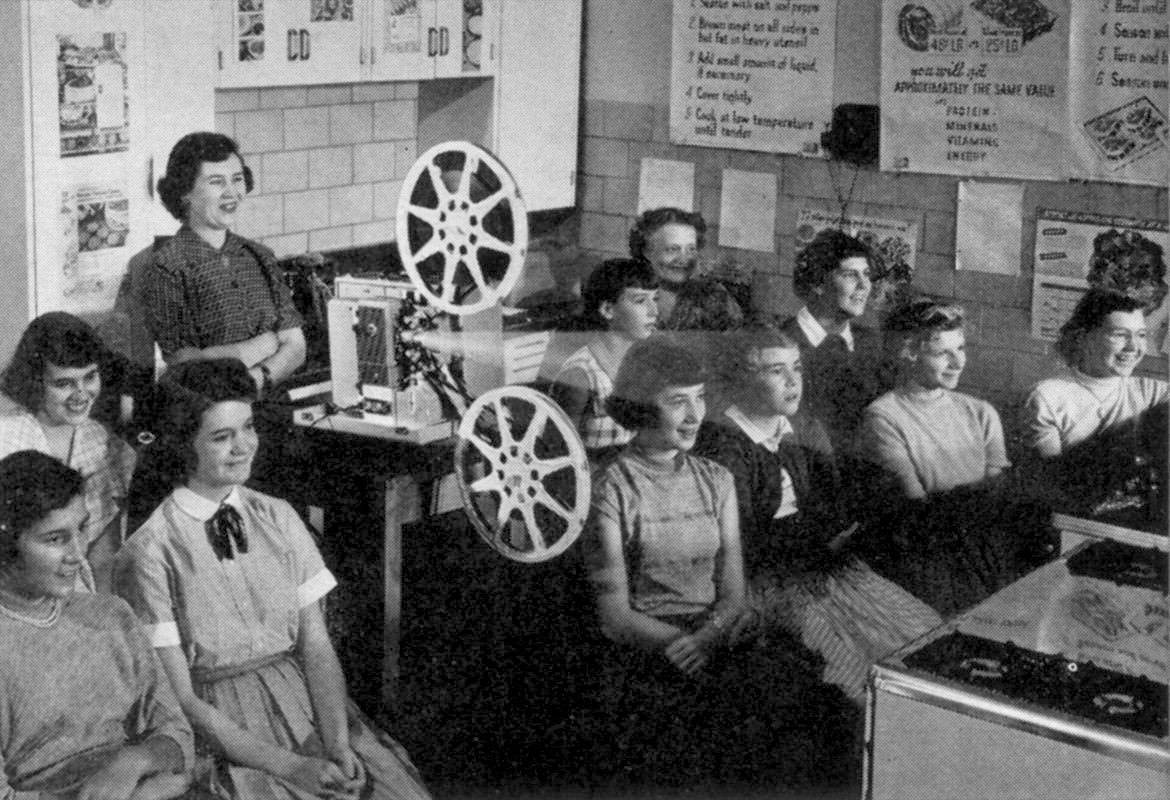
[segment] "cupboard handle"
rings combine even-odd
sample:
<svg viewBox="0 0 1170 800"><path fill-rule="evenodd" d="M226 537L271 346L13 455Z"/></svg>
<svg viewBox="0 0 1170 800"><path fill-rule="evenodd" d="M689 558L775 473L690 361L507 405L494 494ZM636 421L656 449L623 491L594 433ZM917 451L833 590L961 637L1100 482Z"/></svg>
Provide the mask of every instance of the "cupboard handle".
<svg viewBox="0 0 1170 800"><path fill-rule="evenodd" d="M428 30L428 57L433 57L436 55L437 47L436 38L437 40L437 29L431 26Z"/></svg>
<svg viewBox="0 0 1170 800"><path fill-rule="evenodd" d="M152 153L148 158L147 165L147 176L146 189L148 198L153 199L155 195L154 162L154 157Z"/></svg>
<svg viewBox="0 0 1170 800"><path fill-rule="evenodd" d="M310 32L306 29L301 29L299 34L300 44L300 56L301 60L306 61L310 59L311 53L311 39Z"/></svg>
<svg viewBox="0 0 1170 800"><path fill-rule="evenodd" d="M449 43L450 37L448 28L444 26L439 29L439 56L447 56L449 52Z"/></svg>
<svg viewBox="0 0 1170 800"><path fill-rule="evenodd" d="M295 61L299 58L300 50L299 34L297 30L293 29L289 29L287 35L287 60L291 61Z"/></svg>

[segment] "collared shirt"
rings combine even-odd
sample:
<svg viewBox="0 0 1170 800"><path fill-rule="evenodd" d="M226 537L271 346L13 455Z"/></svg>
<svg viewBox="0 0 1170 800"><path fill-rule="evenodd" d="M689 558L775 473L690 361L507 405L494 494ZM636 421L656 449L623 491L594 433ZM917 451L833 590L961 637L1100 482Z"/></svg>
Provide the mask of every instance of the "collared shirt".
<svg viewBox="0 0 1170 800"><path fill-rule="evenodd" d="M774 453L778 452L780 442L785 435L794 435L794 429L787 417L781 416L779 425L775 431L769 432L762 429L733 404L724 411L724 415L738 427L755 443ZM781 467L782 480L781 501L772 518L778 519L793 515L799 511L793 480L787 470Z"/></svg>
<svg viewBox="0 0 1170 800"><path fill-rule="evenodd" d="M829 334L809 310L807 306L802 306L796 316L797 324L813 347L818 347L822 344ZM854 342L851 325L846 323L839 335L850 352L854 352Z"/></svg>
<svg viewBox="0 0 1170 800"><path fill-rule="evenodd" d="M204 348L246 341L266 331L274 332L303 326L303 320L293 304L290 289L283 283L273 251L229 231L222 249L216 249L185 225L178 233L158 246L143 277L143 296L146 306L146 324L165 355L185 347Z"/></svg>

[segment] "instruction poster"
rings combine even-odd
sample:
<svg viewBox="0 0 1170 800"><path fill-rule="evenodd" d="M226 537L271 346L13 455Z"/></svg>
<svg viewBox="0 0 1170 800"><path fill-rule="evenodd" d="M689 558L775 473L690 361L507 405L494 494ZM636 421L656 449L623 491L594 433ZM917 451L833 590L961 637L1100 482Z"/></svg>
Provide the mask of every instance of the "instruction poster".
<svg viewBox="0 0 1170 800"><path fill-rule="evenodd" d="M797 2L793 0L674 0L670 112L670 138L673 143L755 151L819 155L820 137L831 118L837 7L836 0Z"/></svg>
<svg viewBox="0 0 1170 800"><path fill-rule="evenodd" d="M1170 94L1167 89L1170 23L1166 0L1124 0L1120 2L1077 3L1072 13L1070 143L1077 177L1164 186L1168 179L1168 142L1167 105Z"/></svg>
<svg viewBox="0 0 1170 800"><path fill-rule="evenodd" d="M61 158L126 151L129 146L129 102L126 33L62 34L58 35L58 110Z"/></svg>
<svg viewBox="0 0 1170 800"><path fill-rule="evenodd" d="M384 5L384 53L395 54L420 53L422 49L423 32L424 28L418 0L387 0Z"/></svg>
<svg viewBox="0 0 1170 800"><path fill-rule="evenodd" d="M1088 289L1087 277L1094 250L1094 240L1098 234L1111 230L1132 231L1165 249L1170 247L1169 227L1166 220L1145 220L1080 212L1039 209L1037 213L1032 306L1032 336L1043 341L1055 341L1064 322L1070 317L1074 307ZM1150 337L1149 353L1166 352L1170 341L1167 336L1167 321L1170 302L1169 296L1163 306L1146 319Z"/></svg>
<svg viewBox="0 0 1170 800"><path fill-rule="evenodd" d="M881 119L881 169L960 175L1055 179L1066 173L1069 0L926 0L919 4L882 0Z"/></svg>
<svg viewBox="0 0 1170 800"><path fill-rule="evenodd" d="M123 185L82 184L62 192L61 216L63 255L60 289L63 306L69 311L106 310L113 305L128 256L125 250L130 231L129 202Z"/></svg>

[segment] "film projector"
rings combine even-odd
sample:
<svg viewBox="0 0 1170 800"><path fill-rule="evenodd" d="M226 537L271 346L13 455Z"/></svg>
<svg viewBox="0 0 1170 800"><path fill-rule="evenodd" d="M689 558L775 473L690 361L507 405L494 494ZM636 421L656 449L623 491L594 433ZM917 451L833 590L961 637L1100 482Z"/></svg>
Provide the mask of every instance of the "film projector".
<svg viewBox="0 0 1170 800"><path fill-rule="evenodd" d="M530 564L550 559L566 551L581 533L589 509L590 481L585 449L568 418L549 397L522 384L534 379L550 334L505 332L502 303L521 276L528 245L526 210L516 183L504 166L487 151L463 141L434 145L415 162L403 182L396 213L397 250L409 280L339 275L327 307L333 407L303 410L333 429L421 445L455 436L454 473L464 509L480 536L505 557Z"/></svg>

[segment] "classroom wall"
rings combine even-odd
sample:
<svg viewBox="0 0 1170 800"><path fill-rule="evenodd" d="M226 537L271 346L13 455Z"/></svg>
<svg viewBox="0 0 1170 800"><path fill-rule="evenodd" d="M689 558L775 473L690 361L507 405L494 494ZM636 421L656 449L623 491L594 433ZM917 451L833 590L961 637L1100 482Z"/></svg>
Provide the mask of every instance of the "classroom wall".
<svg viewBox="0 0 1170 800"><path fill-rule="evenodd" d="M711 227L712 259L733 258L752 274L754 306L768 311L787 314L799 306L790 289L796 215L800 207L812 205L839 212L833 180L847 192L853 168L835 164L836 177L825 160L670 144L668 129L672 1L668 0L591 0L586 6L583 83L583 134L578 202L581 248L593 260L625 252L627 233L635 217L640 162L644 156L694 162L696 174L696 206ZM866 168L858 175L851 212L920 223L915 283L926 291L956 299L968 308L969 360L963 388L1007 408L1051 366L1047 344L1030 337L1031 268L1036 208L1042 207L1161 218L1168 214L1166 189L1108 184L1025 181L1024 226L1020 277L954 271L957 177L908 173L892 174ZM775 255L713 246L718 238L721 171L725 168L775 173L778 185ZM834 102L878 103L880 0L839 0ZM1146 361L1165 375L1165 359Z"/></svg>
<svg viewBox="0 0 1170 800"><path fill-rule="evenodd" d="M236 138L255 177L255 190L241 209L238 233L265 242L279 256L385 242L394 238L394 213L401 184L417 153L419 84L413 81L274 88L217 90L215 104L217 130Z"/></svg>

